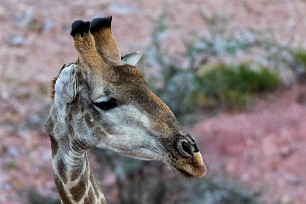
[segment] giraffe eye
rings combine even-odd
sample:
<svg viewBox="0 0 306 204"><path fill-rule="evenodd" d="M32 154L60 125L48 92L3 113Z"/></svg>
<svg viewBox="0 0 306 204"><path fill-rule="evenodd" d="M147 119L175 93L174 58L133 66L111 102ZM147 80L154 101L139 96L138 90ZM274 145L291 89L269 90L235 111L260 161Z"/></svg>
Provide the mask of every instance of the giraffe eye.
<svg viewBox="0 0 306 204"><path fill-rule="evenodd" d="M109 110L110 110L118 106L117 100L114 98L109 98L109 99L101 101L94 102L93 104L102 110L106 111Z"/></svg>

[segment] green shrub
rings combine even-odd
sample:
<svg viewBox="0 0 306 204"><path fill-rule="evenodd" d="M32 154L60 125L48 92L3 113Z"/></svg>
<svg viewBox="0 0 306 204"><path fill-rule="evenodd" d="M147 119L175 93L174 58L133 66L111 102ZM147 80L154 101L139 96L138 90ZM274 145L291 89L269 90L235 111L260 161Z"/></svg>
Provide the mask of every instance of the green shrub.
<svg viewBox="0 0 306 204"><path fill-rule="evenodd" d="M268 91L273 90L280 86L282 82L279 76L279 75L274 72L273 72L268 68L262 68L258 74L258 79L257 77L258 83L257 89L253 90L256 92L264 91Z"/></svg>
<svg viewBox="0 0 306 204"><path fill-rule="evenodd" d="M292 52L292 56L293 62L292 60L291 65L290 67L292 68L298 82L303 83L305 83L306 81L306 50L300 49L299 50L295 50Z"/></svg>
<svg viewBox="0 0 306 204"><path fill-rule="evenodd" d="M248 93L245 93L238 90L228 90L222 95L222 99L221 99L224 103L227 109L232 111L236 112L240 111L245 110L247 104L248 104L250 97Z"/></svg>
<svg viewBox="0 0 306 204"><path fill-rule="evenodd" d="M234 65L222 64L215 65L215 66L197 77L197 86L191 95L191 100L194 101L195 105L206 108L224 108L235 111L243 110L247 105L251 95L263 91L272 90L278 87L281 83L280 77L275 73L266 68L262 68L258 71L251 69L249 65L245 64Z"/></svg>
<svg viewBox="0 0 306 204"><path fill-rule="evenodd" d="M300 50L295 51L293 54L294 61L300 65L303 66L304 69L306 69L306 50L298 49Z"/></svg>
<svg viewBox="0 0 306 204"><path fill-rule="evenodd" d="M208 29L209 35L201 35L194 32L189 33L189 38L181 41L185 49L174 51L168 48L172 46L165 41L171 36L171 32L179 27L179 25L174 25L169 20L166 11L155 20L150 44L147 51L145 60L142 61L147 68L155 67L156 72L146 71L151 75L145 76L150 86L153 90L172 110L180 122L191 122L187 120L193 117L192 112L197 109L193 106L195 105L206 108L212 108L212 112L218 108L222 108L235 111L242 110L246 108L252 94L262 91L268 90L272 90L281 83L280 78L274 73L270 71L270 67L282 74L283 68L288 70L288 60L293 53L286 47L279 45L274 37L266 33L259 32L251 29L244 29L233 26L226 16L219 14L208 16L201 12L198 13L205 23ZM257 53L255 61L250 61L250 65L256 65L260 66L263 64L269 68L263 68L258 71L251 70L249 64L232 65L220 64L206 72L205 75L197 76L203 66L210 66L212 62L217 62L225 58L230 62L236 62L240 60L237 54L241 53L253 55L253 51Z"/></svg>

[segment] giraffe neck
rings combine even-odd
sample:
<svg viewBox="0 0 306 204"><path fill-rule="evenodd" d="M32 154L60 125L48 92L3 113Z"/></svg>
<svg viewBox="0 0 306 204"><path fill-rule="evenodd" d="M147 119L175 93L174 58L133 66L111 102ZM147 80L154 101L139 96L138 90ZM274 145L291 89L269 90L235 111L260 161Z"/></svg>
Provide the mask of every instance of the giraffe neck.
<svg viewBox="0 0 306 204"><path fill-rule="evenodd" d="M76 150L77 148L73 147L72 145L68 146L70 148L61 149L56 141L51 137L52 155L52 164L54 176L55 183L63 204L73 204L77 203L92 204L106 204L105 198L102 192L100 192L98 187L94 179L93 175L91 171L86 151L81 152Z"/></svg>

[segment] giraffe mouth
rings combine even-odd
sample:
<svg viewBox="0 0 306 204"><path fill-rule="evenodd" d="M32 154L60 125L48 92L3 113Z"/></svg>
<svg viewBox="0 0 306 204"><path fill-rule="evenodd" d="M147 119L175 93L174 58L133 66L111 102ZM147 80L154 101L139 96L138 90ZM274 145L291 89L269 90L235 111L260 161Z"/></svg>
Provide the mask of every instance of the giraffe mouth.
<svg viewBox="0 0 306 204"><path fill-rule="evenodd" d="M184 168L171 166L171 170L172 168L174 171L187 178L200 178L205 176L207 172L207 169L205 165L202 166L192 167L188 165Z"/></svg>
<svg viewBox="0 0 306 204"><path fill-rule="evenodd" d="M194 176L188 172L182 169L177 168L173 167L172 168L172 169L181 175L187 178L193 178Z"/></svg>
<svg viewBox="0 0 306 204"><path fill-rule="evenodd" d="M190 178L200 178L205 176L207 172L207 168L202 158L202 156L200 152L195 152L191 161L185 160L177 161L171 164L170 165L172 169L180 174L185 177Z"/></svg>

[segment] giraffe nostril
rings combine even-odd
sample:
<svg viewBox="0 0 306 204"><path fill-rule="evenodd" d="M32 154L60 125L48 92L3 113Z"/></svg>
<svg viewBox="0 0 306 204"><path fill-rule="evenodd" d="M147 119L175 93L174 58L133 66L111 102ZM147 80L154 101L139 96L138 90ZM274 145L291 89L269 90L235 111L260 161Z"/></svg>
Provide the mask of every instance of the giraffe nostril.
<svg viewBox="0 0 306 204"><path fill-rule="evenodd" d="M191 155L192 154L191 150L192 151L186 142L182 142L182 150L187 153Z"/></svg>
<svg viewBox="0 0 306 204"><path fill-rule="evenodd" d="M195 149L192 144L190 144L186 139L182 139L177 142L177 149L180 154L186 157L192 157L194 152L195 152Z"/></svg>

